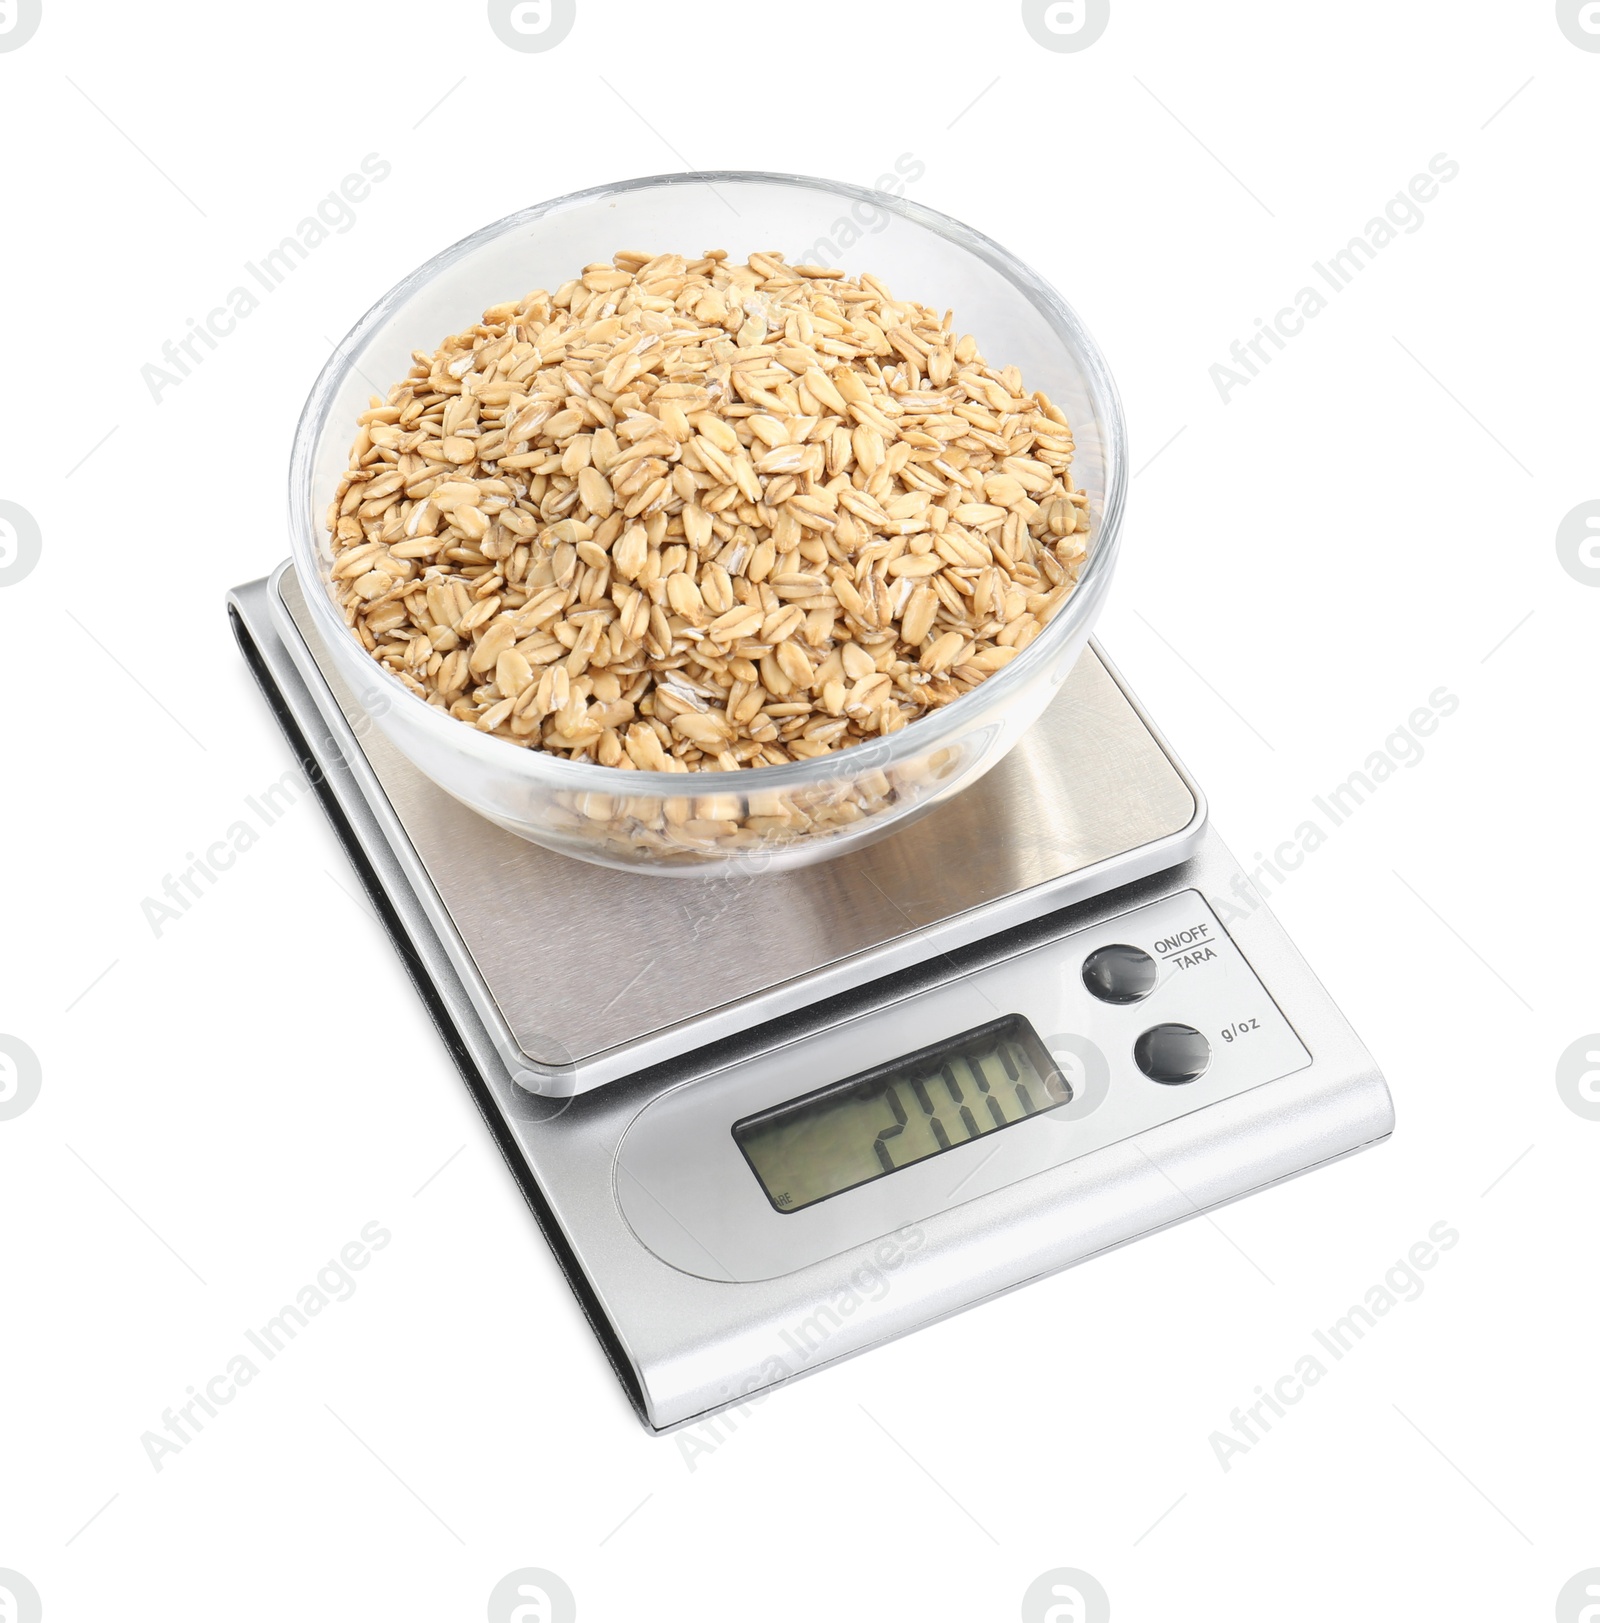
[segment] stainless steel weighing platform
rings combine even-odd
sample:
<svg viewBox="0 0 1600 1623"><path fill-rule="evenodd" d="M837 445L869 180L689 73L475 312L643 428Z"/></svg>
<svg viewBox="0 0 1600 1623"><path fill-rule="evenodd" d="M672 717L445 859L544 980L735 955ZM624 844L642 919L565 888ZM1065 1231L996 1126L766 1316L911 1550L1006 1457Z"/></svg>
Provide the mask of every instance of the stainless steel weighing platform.
<svg viewBox="0 0 1600 1623"><path fill-rule="evenodd" d="M974 787L879 844L813 868L740 881L637 875L583 864L531 845L476 816L425 779L375 730L319 652L291 567L229 595L241 646L645 1426L666 1432L1064 1267L1362 1148L1392 1132L1392 1102L1373 1061L1208 824L1202 796L1096 647L1085 653L1046 713L1008 757Z"/></svg>

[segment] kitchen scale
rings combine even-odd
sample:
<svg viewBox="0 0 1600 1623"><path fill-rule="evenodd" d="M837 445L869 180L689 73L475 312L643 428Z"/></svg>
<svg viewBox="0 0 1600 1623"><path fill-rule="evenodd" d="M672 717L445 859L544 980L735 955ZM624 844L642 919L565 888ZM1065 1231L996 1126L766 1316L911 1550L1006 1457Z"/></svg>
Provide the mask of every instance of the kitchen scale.
<svg viewBox="0 0 1600 1623"><path fill-rule="evenodd" d="M292 567L231 593L230 611L242 648L645 1426L664 1433L1069 1265L1368 1146L1393 1130L1389 1091L1369 1055L1207 822L1203 797L1101 652L1091 643L1043 717L981 782L880 843L817 866L755 878L663 878L582 864L507 834L435 787L375 730L322 653Z"/></svg>

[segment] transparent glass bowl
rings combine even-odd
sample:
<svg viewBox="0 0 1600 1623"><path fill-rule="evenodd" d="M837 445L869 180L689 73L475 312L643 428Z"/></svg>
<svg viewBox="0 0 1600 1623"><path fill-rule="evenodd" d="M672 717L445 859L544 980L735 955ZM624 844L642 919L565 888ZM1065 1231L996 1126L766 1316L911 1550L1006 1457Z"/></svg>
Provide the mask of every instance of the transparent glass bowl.
<svg viewBox="0 0 1600 1623"><path fill-rule="evenodd" d="M1111 579L1127 480L1124 423L1110 371L1079 319L1047 284L999 245L958 222L909 200L831 181L779 174L721 172L647 177L582 191L513 214L439 253L378 301L345 339L316 382L298 425L289 476L293 560L320 637L351 691L367 696L372 723L435 784L501 827L559 853L608 866L662 873L755 872L800 866L855 850L935 807L995 766L1049 703L1084 647ZM323 520L345 468L359 412L408 373L412 355L475 323L487 307L559 284L622 248L695 255L724 247L736 258L778 249L792 262L828 261L882 278L896 296L954 312L957 331L973 333L990 364L1019 366L1026 388L1042 390L1067 414L1075 436L1073 479L1089 500L1088 557L1072 596L1024 652L969 693L882 739L805 761L735 772L655 773L577 763L480 732L415 696L361 648L333 597L331 543Z"/></svg>

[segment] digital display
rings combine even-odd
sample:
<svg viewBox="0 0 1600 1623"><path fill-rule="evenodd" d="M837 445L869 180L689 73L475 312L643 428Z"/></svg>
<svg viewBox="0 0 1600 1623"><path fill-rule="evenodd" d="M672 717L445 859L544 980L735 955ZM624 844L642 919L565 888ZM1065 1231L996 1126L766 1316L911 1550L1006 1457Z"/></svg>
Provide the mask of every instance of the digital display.
<svg viewBox="0 0 1600 1623"><path fill-rule="evenodd" d="M1072 1090L1029 1023L1013 1014L735 1122L732 1135L774 1207L788 1214L1069 1102Z"/></svg>

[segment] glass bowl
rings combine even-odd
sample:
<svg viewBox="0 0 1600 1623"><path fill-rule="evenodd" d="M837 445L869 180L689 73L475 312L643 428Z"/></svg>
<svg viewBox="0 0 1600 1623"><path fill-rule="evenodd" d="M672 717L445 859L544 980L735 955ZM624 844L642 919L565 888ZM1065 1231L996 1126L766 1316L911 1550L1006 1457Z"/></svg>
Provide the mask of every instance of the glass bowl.
<svg viewBox="0 0 1600 1623"><path fill-rule="evenodd" d="M934 808L997 764L1054 696L1085 645L1111 580L1127 480L1124 424L1111 373L1077 316L1046 283L994 241L906 197L782 173L716 172L646 177L582 191L514 213L442 251L380 299L342 342L316 382L298 425L289 476L293 560L321 640L350 690L369 696L372 723L437 786L503 828L553 851L606 866L668 874L778 870L827 859L861 847ZM992 366L1017 365L1028 390L1043 390L1065 412L1076 440L1072 477L1089 502L1088 554L1073 594L1023 653L960 698L879 739L808 760L731 772L648 772L576 762L481 732L416 696L361 648L333 595L331 540L324 525L363 409L409 372L414 349L427 351L476 322L486 308L565 281L623 248L696 255L723 247L737 260L767 249L880 277L898 297L954 312L957 331L973 334Z"/></svg>

